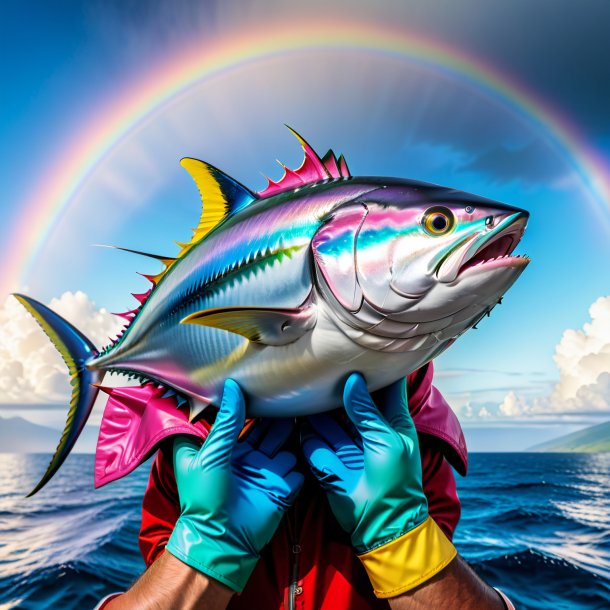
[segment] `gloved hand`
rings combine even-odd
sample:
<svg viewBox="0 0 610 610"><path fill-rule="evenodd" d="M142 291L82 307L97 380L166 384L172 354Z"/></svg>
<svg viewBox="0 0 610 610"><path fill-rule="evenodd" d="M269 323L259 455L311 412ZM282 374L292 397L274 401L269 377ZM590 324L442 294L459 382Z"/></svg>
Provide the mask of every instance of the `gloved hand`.
<svg viewBox="0 0 610 610"><path fill-rule="evenodd" d="M352 544L368 573L377 597L392 597L417 586L435 575L455 557L457 551L428 514L427 500L422 487L422 468L417 433L407 407L405 380L400 380L383 391L383 415L375 405L360 374L350 375L344 389L344 402L346 413L355 429L353 433L328 414L312 416L302 430L303 450L312 470L325 490L333 513L344 530L350 534Z"/></svg>
<svg viewBox="0 0 610 610"><path fill-rule="evenodd" d="M174 466L181 507L181 513L166 548L172 554L192 567L218 580L237 592L242 591L258 560L260 552L274 534L285 511L295 499L303 481L303 476L294 470L296 459L293 454L280 450L292 431L293 423L286 419L264 420L256 424L247 434L245 439L237 441L245 420L245 401L238 384L229 379L225 384L220 409L215 422L203 446L192 437L180 436L174 442Z"/></svg>

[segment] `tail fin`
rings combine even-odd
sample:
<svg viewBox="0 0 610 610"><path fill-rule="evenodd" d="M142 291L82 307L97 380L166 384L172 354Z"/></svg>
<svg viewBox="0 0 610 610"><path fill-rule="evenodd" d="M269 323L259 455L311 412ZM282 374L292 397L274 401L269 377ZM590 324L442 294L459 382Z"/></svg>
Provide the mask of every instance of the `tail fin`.
<svg viewBox="0 0 610 610"><path fill-rule="evenodd" d="M99 354L94 345L72 325L40 302L20 294L13 294L35 319L60 353L68 367L71 377L72 393L65 427L56 450L46 471L39 482L27 497L34 495L49 481L62 464L70 452L84 427L92 408L99 390L93 385L99 382L102 376L101 372L87 370L86 361Z"/></svg>

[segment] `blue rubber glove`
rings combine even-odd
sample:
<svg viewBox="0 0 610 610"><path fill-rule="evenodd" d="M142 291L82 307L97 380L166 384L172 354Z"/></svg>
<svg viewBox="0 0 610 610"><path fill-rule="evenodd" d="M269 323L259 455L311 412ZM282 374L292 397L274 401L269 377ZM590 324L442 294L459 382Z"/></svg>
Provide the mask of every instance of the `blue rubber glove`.
<svg viewBox="0 0 610 610"><path fill-rule="evenodd" d="M302 432L303 450L312 470L325 490L332 510L342 528L350 534L353 546L366 568L377 597L393 597L420 584L444 568L456 555L455 548L429 516L427 500L423 490L421 461L417 433L408 410L404 379L383 390L383 414L376 407L360 374L352 374L345 385L344 404L347 415L354 428L353 432L328 414L310 417Z"/></svg>
<svg viewBox="0 0 610 610"><path fill-rule="evenodd" d="M180 436L174 442L174 467L180 500L181 513L166 548L172 554L192 567L218 580L237 592L242 591L258 560L260 552L274 534L286 509L293 503L302 485L303 476L294 470L296 459L294 455L281 449L293 429L293 421L285 419L265 420L258 422L243 440L237 441L245 420L245 400L239 387L233 380L226 380L220 409L212 429L203 446L192 437Z"/></svg>

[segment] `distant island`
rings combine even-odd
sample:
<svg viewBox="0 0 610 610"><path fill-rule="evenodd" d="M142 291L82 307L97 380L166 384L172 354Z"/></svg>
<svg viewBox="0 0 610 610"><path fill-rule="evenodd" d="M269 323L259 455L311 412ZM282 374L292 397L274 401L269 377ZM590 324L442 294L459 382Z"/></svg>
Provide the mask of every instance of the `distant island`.
<svg viewBox="0 0 610 610"><path fill-rule="evenodd" d="M36 424L21 417L11 417L7 418L0 416L0 453L54 453L61 436L61 430ZM520 451L545 452L610 452L610 421L597 425L535 445ZM96 445L99 426L91 425L85 427L75 447L75 453L94 453ZM486 446L482 451L491 451ZM520 447L528 447L525 442ZM496 447L493 451L502 451Z"/></svg>
<svg viewBox="0 0 610 610"><path fill-rule="evenodd" d="M573 433L554 439L550 441L532 446L528 451L543 452L570 452L591 453L610 452L610 421L595 425Z"/></svg>
<svg viewBox="0 0 610 610"><path fill-rule="evenodd" d="M54 453L61 436L61 430L35 424L21 417L12 417L6 418L0 417L0 453ZM85 427L74 450L79 453L94 453L97 439L97 427Z"/></svg>

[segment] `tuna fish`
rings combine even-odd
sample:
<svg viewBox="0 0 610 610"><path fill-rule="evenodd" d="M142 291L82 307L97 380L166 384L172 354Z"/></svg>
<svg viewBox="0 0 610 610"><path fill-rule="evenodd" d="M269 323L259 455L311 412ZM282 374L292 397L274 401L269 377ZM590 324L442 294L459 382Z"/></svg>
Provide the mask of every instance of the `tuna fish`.
<svg viewBox="0 0 610 610"><path fill-rule="evenodd" d="M249 416L301 416L339 407L343 381L350 372L361 371L371 390L382 388L433 359L492 310L527 265L530 259L512 254L524 233L528 212L457 190L405 179L351 176L343 156L337 158L331 150L321 159L295 131L306 156L300 169L286 169L282 179L256 194L208 163L189 158L181 160L199 188L204 209L198 226L177 257L153 256L164 264L164 271L149 278L153 285L149 292L137 296L140 307L122 314L129 322L121 336L100 351L79 331L41 303L22 295L15 295L32 314L61 353L71 372L73 390L66 426L55 455L34 493L52 477L72 448L89 415L105 372L116 372L134 376L143 383L153 382L176 397L176 405L187 404L193 421L210 405L217 407L225 378L235 378L247 395Z"/></svg>

